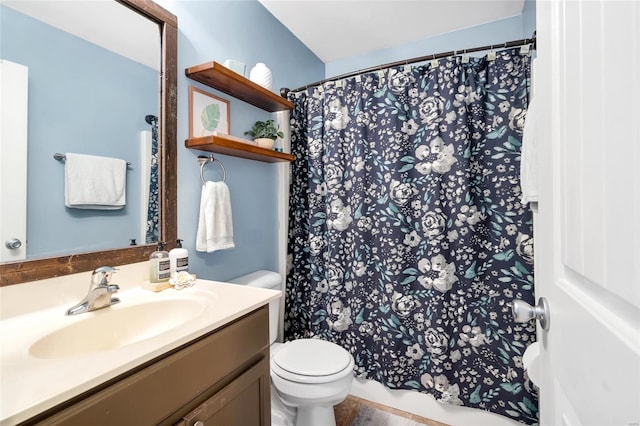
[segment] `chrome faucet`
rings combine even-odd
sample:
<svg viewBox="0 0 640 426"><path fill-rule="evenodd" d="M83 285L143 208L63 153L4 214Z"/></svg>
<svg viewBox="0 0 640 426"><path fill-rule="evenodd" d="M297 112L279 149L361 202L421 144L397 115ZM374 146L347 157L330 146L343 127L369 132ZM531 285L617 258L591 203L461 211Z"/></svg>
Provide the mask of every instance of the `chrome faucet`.
<svg viewBox="0 0 640 426"><path fill-rule="evenodd" d="M91 276L91 282L87 296L77 304L67 310L66 315L74 315L107 307L120 302L120 299L110 296L119 290L118 285L113 284L109 284L113 273L118 270L112 267L104 266L94 270Z"/></svg>

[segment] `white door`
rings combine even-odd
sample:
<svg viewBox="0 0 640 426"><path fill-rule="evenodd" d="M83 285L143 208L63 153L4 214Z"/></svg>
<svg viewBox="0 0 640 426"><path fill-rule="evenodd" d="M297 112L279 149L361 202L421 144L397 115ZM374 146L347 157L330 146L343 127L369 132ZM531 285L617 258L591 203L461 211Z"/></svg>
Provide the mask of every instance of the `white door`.
<svg viewBox="0 0 640 426"><path fill-rule="evenodd" d="M26 230L27 176L27 142L28 68L23 65L0 59L0 210L0 262L21 260L26 258Z"/></svg>
<svg viewBox="0 0 640 426"><path fill-rule="evenodd" d="M640 2L603 0L537 1L537 38L536 86L540 172L540 191L539 213L534 217L536 249L536 297L545 296L550 304L550 330L540 331L542 376L540 408L542 425L640 425Z"/></svg>

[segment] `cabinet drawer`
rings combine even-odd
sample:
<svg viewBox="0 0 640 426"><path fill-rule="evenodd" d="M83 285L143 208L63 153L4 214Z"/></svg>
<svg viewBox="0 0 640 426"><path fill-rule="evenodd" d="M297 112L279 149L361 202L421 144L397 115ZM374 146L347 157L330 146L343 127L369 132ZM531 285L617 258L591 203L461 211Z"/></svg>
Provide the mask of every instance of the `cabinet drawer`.
<svg viewBox="0 0 640 426"><path fill-rule="evenodd" d="M270 424L270 393L269 359L265 357L259 362L215 394L184 417L176 426L266 426Z"/></svg>
<svg viewBox="0 0 640 426"><path fill-rule="evenodd" d="M210 391L215 384L243 366L250 365L257 359L264 357L263 350L268 354L268 307L264 306L186 347L127 377L104 389L99 391L45 419L41 424L48 425L108 425L119 426L127 424L151 425L166 422L172 413L183 413L194 408L188 404L205 391ZM34 418L26 424L43 419Z"/></svg>

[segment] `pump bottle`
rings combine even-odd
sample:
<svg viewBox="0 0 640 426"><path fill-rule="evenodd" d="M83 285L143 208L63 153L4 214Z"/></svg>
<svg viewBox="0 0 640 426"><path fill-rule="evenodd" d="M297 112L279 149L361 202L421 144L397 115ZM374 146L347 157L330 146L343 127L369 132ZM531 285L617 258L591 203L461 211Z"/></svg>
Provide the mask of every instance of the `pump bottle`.
<svg viewBox="0 0 640 426"><path fill-rule="evenodd" d="M169 253L163 249L163 242L157 242L157 250L151 253L149 260L150 260L150 277L149 282L154 283L165 282L169 280L170 276L170 262Z"/></svg>
<svg viewBox="0 0 640 426"><path fill-rule="evenodd" d="M170 277L174 279L179 272L184 271L188 272L189 261L188 258L188 250L182 247L182 240L178 239L176 242L176 247L169 252Z"/></svg>

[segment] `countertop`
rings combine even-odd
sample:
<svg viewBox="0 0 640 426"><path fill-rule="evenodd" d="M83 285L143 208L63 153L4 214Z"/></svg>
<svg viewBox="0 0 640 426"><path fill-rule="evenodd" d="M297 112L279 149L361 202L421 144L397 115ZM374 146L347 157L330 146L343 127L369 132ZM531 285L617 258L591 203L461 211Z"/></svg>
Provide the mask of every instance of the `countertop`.
<svg viewBox="0 0 640 426"><path fill-rule="evenodd" d="M171 288L155 293L137 286L118 293L121 303L104 309L73 316L65 316L67 304L4 318L0 323L0 426L14 425L69 399L182 345L219 328L281 296L279 291L198 279L193 287L180 290ZM107 309L124 309L137 304L160 300L192 299L202 294L209 298L212 292L215 296L213 302L188 321L158 335L117 348L72 356L49 359L35 357L30 352L33 343L55 331L93 316L102 315ZM96 330L97 334L109 330Z"/></svg>

